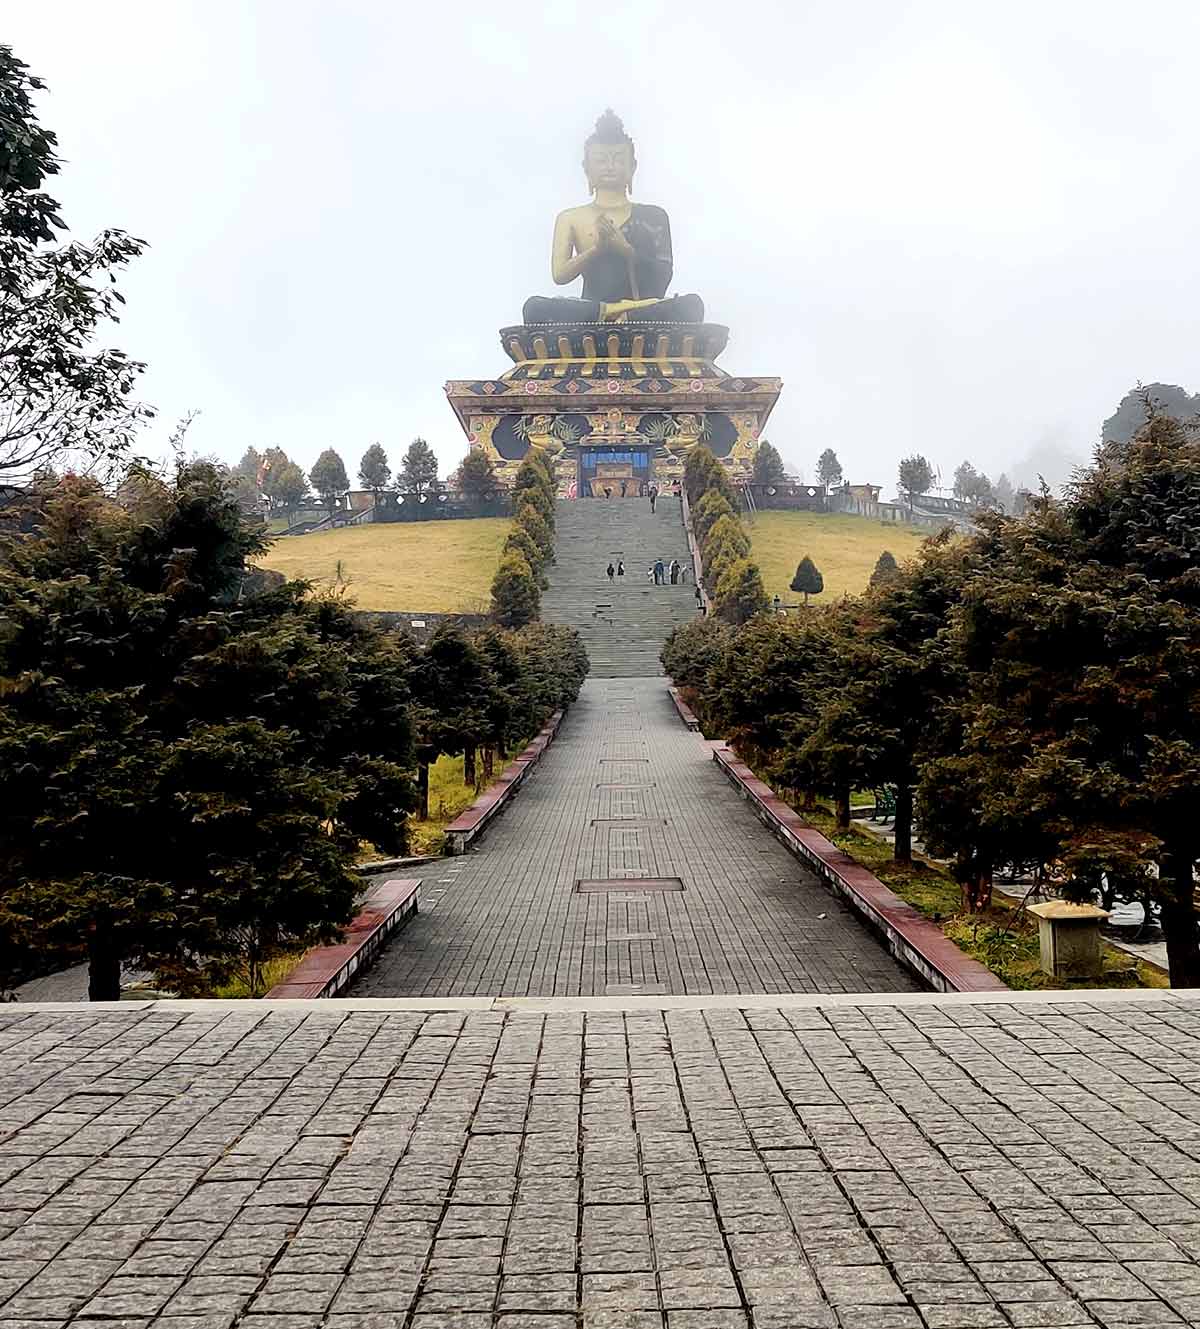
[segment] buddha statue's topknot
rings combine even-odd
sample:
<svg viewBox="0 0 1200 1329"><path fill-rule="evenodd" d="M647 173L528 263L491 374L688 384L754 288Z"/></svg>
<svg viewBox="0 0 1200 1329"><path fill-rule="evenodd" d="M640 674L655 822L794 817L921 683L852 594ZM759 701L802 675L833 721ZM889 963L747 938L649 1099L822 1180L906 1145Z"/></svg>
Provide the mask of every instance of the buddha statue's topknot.
<svg viewBox="0 0 1200 1329"><path fill-rule="evenodd" d="M635 157L634 142L625 131L622 120L611 108L607 108L597 120L594 129L585 142L585 154L588 147L595 145L628 145L631 157Z"/></svg>

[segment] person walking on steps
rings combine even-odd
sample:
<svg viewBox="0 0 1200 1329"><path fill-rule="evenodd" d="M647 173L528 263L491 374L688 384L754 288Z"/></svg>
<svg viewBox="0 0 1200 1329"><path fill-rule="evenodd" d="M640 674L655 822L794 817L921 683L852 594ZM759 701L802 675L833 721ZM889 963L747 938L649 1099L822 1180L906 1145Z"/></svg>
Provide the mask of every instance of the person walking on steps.
<svg viewBox="0 0 1200 1329"><path fill-rule="evenodd" d="M670 565L669 571L670 577L670 583L674 585L678 584L680 565L677 559L673 559Z"/></svg>
<svg viewBox="0 0 1200 1329"><path fill-rule="evenodd" d="M665 567L663 562L660 557L654 564L654 576L656 585L664 584L665 578Z"/></svg>
<svg viewBox="0 0 1200 1329"><path fill-rule="evenodd" d="M611 583L614 578L614 567L611 560L607 567L607 575Z"/></svg>
<svg viewBox="0 0 1200 1329"><path fill-rule="evenodd" d="M612 492L611 487L605 485L604 489L604 493L606 500L612 498Z"/></svg>
<svg viewBox="0 0 1200 1329"><path fill-rule="evenodd" d="M649 503L651 512L654 513L656 508L656 504L658 493L658 487L652 483L648 490Z"/></svg>
<svg viewBox="0 0 1200 1329"><path fill-rule="evenodd" d="M617 564L616 573L617 577L622 578L625 576L625 568L622 560L619 559Z"/></svg>

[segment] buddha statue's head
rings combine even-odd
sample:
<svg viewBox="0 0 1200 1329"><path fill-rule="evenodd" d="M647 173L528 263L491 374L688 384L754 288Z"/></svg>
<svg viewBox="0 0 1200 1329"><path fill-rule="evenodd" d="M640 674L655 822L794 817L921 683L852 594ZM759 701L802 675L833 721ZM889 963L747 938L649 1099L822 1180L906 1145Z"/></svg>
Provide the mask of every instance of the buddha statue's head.
<svg viewBox="0 0 1200 1329"><path fill-rule="evenodd" d="M636 161L633 141L626 133L621 120L610 108L597 120L595 129L586 141L583 165L592 193L599 188L629 191L636 166Z"/></svg>

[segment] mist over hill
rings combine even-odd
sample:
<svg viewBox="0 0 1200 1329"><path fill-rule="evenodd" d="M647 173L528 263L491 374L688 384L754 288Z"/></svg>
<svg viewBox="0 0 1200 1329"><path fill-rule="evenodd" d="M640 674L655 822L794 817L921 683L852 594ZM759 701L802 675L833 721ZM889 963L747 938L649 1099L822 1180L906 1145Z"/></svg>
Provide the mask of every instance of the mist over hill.
<svg viewBox="0 0 1200 1329"><path fill-rule="evenodd" d="M1156 382L1146 385L1138 385L1125 394L1113 415L1104 421L1101 430L1101 442L1126 443L1147 419L1147 404L1179 421L1193 421L1200 418L1200 393L1190 394L1181 386Z"/></svg>

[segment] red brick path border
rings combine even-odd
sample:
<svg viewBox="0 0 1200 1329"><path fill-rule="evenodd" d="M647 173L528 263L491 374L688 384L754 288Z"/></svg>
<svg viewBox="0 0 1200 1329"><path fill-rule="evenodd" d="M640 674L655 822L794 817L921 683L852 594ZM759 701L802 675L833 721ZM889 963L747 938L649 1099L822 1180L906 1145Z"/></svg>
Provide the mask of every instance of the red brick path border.
<svg viewBox="0 0 1200 1329"><path fill-rule="evenodd" d="M372 889L362 910L348 926L341 942L312 950L285 979L266 993L266 1000L334 997L344 990L359 973L370 964L392 934L417 911L420 878L386 880Z"/></svg>
<svg viewBox="0 0 1200 1329"><path fill-rule="evenodd" d="M459 855L480 838L491 821L502 812L555 737L564 715L564 711L557 711L539 734L483 793L446 828L446 855Z"/></svg>
<svg viewBox="0 0 1200 1329"><path fill-rule="evenodd" d="M678 689L671 685L667 690L680 718L689 731L700 732L700 725L696 716L681 696Z"/></svg>
<svg viewBox="0 0 1200 1329"><path fill-rule="evenodd" d="M1005 984L980 963L967 956L935 925L899 897L868 870L844 853L788 806L724 743L713 744L713 758L744 799L748 800L761 820L789 851L806 863L880 934L891 953L932 988L941 992L973 992L1010 991Z"/></svg>

